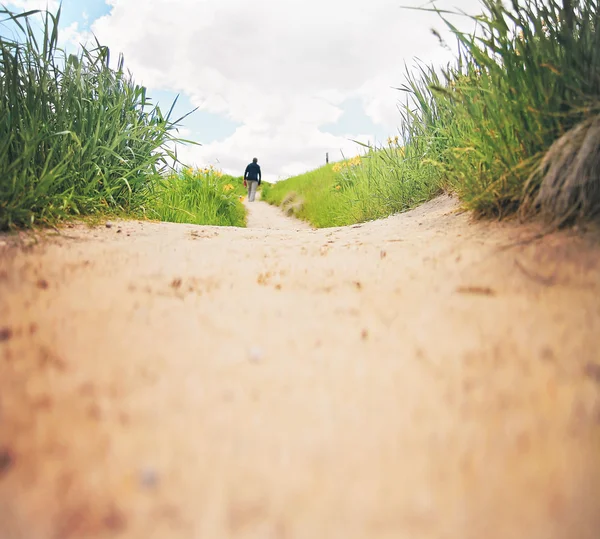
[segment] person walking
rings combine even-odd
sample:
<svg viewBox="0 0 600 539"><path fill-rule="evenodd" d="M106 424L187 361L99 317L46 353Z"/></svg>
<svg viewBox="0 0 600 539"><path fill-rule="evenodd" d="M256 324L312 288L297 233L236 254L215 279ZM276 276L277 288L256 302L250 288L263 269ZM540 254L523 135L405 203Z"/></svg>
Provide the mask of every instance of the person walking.
<svg viewBox="0 0 600 539"><path fill-rule="evenodd" d="M261 171L257 158L253 158L253 161L246 168L244 176L244 183L248 189L248 201L252 203L255 199L257 188L261 183Z"/></svg>

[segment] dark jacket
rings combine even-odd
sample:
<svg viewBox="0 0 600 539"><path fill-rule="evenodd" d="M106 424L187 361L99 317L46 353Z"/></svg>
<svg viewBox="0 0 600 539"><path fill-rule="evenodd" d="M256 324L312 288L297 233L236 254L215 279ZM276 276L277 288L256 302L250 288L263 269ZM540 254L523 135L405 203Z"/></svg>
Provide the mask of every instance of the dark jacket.
<svg viewBox="0 0 600 539"><path fill-rule="evenodd" d="M256 163L250 163L246 168L244 176L244 179L252 181L261 181L261 171L260 166Z"/></svg>

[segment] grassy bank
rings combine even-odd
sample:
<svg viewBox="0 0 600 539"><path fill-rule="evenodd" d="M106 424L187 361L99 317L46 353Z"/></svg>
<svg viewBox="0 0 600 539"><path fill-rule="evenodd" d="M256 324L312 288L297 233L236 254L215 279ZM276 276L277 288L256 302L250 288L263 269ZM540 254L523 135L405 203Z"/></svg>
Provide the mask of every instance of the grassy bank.
<svg viewBox="0 0 600 539"><path fill-rule="evenodd" d="M334 191L335 175L332 170L332 164L313 171L276 183L271 186L262 189L262 199L269 203L280 206L287 212L310 222L319 227L334 226L345 224L344 219L344 212L347 208L340 204L339 196Z"/></svg>
<svg viewBox="0 0 600 539"><path fill-rule="evenodd" d="M216 171L174 173L171 168L177 159L170 149L177 142L185 142L173 134L183 118L173 119L170 111L163 111L153 104L144 87L137 85L126 71L121 56L114 69L110 67L110 51L101 45L68 55L57 46L60 13L32 12L17 14L0 8L3 30L0 36L0 230L53 223L75 217L107 215L147 217L179 222L242 225L245 217L243 207L234 195L240 190L225 188L234 180L221 177Z"/></svg>
<svg viewBox="0 0 600 539"><path fill-rule="evenodd" d="M276 183L262 198L268 202L280 206L285 211L318 227L341 226L376 219L409 209L436 196L442 189L442 176L438 167L415 154L416 144L407 151L399 147L395 141L391 141L388 148L367 151L364 155L325 166L313 171Z"/></svg>
<svg viewBox="0 0 600 539"><path fill-rule="evenodd" d="M454 32L460 44L460 61L445 71L442 82L428 69L420 79L413 78L406 89L421 105L421 113L413 121L415 134L423 133L437 143L436 154L447 180L468 207L480 214L506 216L520 209L525 214L541 212L551 219L561 222L573 216L593 217L600 208L599 164L600 62L599 4L597 0L569 1L514 0L511 9L491 0L484 0L480 29L476 37ZM558 199L565 203L563 209L553 204Z"/></svg>
<svg viewBox="0 0 600 539"><path fill-rule="evenodd" d="M267 199L275 203L298 197L298 214L319 227L356 222L396 212L433 196L445 187L457 193L465 206L480 215L506 217L518 212L527 217L540 214L556 225L600 216L600 60L599 5L597 0L584 0L575 4L570 1L514 0L509 8L494 0L481 0L482 14L475 17L479 29L472 35L462 33L446 21L460 45L456 62L442 70L442 76L431 66L420 65L417 71L408 71L404 87L406 101L401 113L399 141L391 140L386 148L367 151L355 166L344 165L337 172L328 168L280 182Z"/></svg>
<svg viewBox="0 0 600 539"><path fill-rule="evenodd" d="M235 178L225 175L211 168L199 169L186 168L179 172L170 174L159 182L155 188L154 196L149 199L146 213L148 217L170 222L187 223L202 225L235 226L245 227L246 217L246 211L241 200L246 193L241 178Z"/></svg>

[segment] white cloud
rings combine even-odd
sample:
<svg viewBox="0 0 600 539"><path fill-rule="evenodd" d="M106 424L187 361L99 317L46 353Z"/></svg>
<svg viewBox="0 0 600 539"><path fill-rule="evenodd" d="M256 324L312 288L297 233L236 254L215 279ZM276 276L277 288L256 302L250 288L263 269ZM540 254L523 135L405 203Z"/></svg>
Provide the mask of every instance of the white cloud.
<svg viewBox="0 0 600 539"><path fill-rule="evenodd" d="M304 172L311 168L325 163L325 153L330 152L330 161L341 160L343 151L345 156L352 156L359 153L359 146L349 138L367 143L370 139L369 135L361 134L356 135L348 134L347 138L339 137L313 129L301 130L288 125L280 127L274 131L266 130L259 132L250 126L241 126L230 138L202 147L187 146L178 148L178 155L185 162L191 163L195 162L220 166L226 172L236 176L241 175L249 161L256 156L265 170L265 178L271 181L281 179Z"/></svg>
<svg viewBox="0 0 600 539"><path fill-rule="evenodd" d="M83 45L89 45L93 43L93 36L92 32L80 29L80 24L76 21L70 24L69 26L60 28L59 37L59 47L69 52L75 52Z"/></svg>
<svg viewBox="0 0 600 539"><path fill-rule="evenodd" d="M108 0L113 9L110 14L97 20L91 27L101 43L109 46L114 54L122 52L137 81L155 89L169 89L188 95L194 105L242 124L229 139L204 146L180 149L180 154L192 163L219 162L225 171L237 174L255 154L260 160L270 180L322 164L327 150L333 157L341 149L356 154L356 147L347 138L370 138L363 133L348 133L348 137L336 137L320 130L323 125L337 121L342 113L341 106L346 99L360 98L370 118L391 133L395 132L400 118L396 108L400 93L390 88L403 83L404 61L411 65L414 57L445 62L450 58L430 32L432 25L441 31L445 27L435 14L400 9L401 0L254 0L112 0ZM479 0L460 0L460 9L479 12ZM459 4L450 0L437 5L448 7Z"/></svg>

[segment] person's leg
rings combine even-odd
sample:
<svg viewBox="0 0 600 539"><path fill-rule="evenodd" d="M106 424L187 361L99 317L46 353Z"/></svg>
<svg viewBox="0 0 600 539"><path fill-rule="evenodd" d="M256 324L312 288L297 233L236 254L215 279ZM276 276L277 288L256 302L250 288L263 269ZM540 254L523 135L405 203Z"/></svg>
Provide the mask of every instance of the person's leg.
<svg viewBox="0 0 600 539"><path fill-rule="evenodd" d="M257 189L258 182L256 181L250 181L250 192L249 201L253 202L255 199L255 197Z"/></svg>
<svg viewBox="0 0 600 539"><path fill-rule="evenodd" d="M249 180L248 179L247 183L248 201L251 201L251 187L253 182Z"/></svg>

